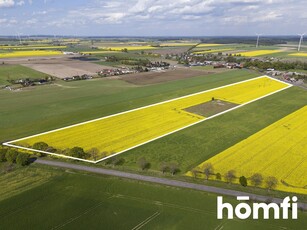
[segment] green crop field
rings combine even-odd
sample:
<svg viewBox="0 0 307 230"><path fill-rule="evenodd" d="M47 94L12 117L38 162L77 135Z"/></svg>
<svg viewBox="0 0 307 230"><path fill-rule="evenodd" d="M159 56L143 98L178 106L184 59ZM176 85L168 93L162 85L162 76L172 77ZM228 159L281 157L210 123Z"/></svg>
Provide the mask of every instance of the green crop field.
<svg viewBox="0 0 307 230"><path fill-rule="evenodd" d="M28 78L32 79L39 78L43 78L47 76L49 76L48 75L34 70L30 68L19 65L5 65L7 64L1 65L0 63L0 85L10 85L10 83L6 80L11 80Z"/></svg>
<svg viewBox="0 0 307 230"><path fill-rule="evenodd" d="M38 165L30 165L26 169L21 168L9 173L21 174L27 171L26 177L14 179L17 184L21 178L25 183L19 186L21 192L9 196L0 200L0 217L1 229L77 229L132 229L138 226L147 229L222 229L303 229L307 222L306 213L299 212L299 220L237 220L216 220L216 195L197 191L163 186L155 184L150 184L129 180L83 173L66 170L56 169ZM31 182L31 174L46 174L50 176L43 182L29 188L26 182ZM0 188L6 187L6 191L10 194L11 184L14 184L13 178L8 186L5 179L6 175L0 174ZM224 201L236 205L236 200L225 197ZM144 221L151 216L150 221ZM16 190L13 186L12 191Z"/></svg>
<svg viewBox="0 0 307 230"><path fill-rule="evenodd" d="M0 230L177 230L307 230L307 37L303 27L304 1L199 1L122 1L60 1L0 0L0 226Z"/></svg>
<svg viewBox="0 0 307 230"><path fill-rule="evenodd" d="M170 82L144 86L137 86L120 80L104 79L96 79L87 81L65 82L59 81L53 85L38 87L26 91L12 92L4 90L0 91L0 106L5 109L0 115L0 128L5 131L0 133L0 141L4 142L28 136L116 113L189 94L260 76L257 73L245 70L236 70L228 72L196 77ZM288 89L247 105L243 107L157 140L129 151L118 156L121 160L121 164L115 167L122 170L130 170L139 172L139 158L145 158L149 163L149 173L160 175L161 164L177 164L179 169L178 174L181 176L202 162L226 149L298 109L306 105L307 92L303 89L296 87L292 87ZM100 162L97 167L105 167L105 162Z"/></svg>
<svg viewBox="0 0 307 230"><path fill-rule="evenodd" d="M0 93L0 106L6 110L0 114L0 128L6 132L0 132L0 141L2 142L50 130L112 114L170 99L224 85L244 80L258 76L256 73L245 71L232 71L225 74L224 73L197 77L160 84L145 86L137 86L118 80L110 80L106 79L65 83L61 81L58 85L54 85L39 87L29 91L23 91L16 93L2 90Z"/></svg>
<svg viewBox="0 0 307 230"><path fill-rule="evenodd" d="M193 167L244 139L287 115L306 105L307 91L299 88L293 87L252 103L233 111L227 113L215 118L185 129L173 134L145 145L129 151L121 156L125 159L125 166L137 167L136 161L141 157L145 157L151 164L151 168L158 171L160 164L164 162L177 162L183 174Z"/></svg>
<svg viewBox="0 0 307 230"><path fill-rule="evenodd" d="M0 133L0 141L4 142L77 123L139 107L169 99L255 77L258 74L242 70L197 77L165 83L140 87L118 80L108 80L108 79L66 83L62 82L58 85L39 87L33 90L15 93L0 90L0 95L4 100L0 100L0 106L7 109L0 116L0 128L6 131ZM150 164L150 170L158 172L162 163L177 163L182 174L209 158L251 135L305 105L307 92L297 87L293 87L213 119L173 134L124 153L120 157L124 159L123 167L138 171L137 160L144 156Z"/></svg>

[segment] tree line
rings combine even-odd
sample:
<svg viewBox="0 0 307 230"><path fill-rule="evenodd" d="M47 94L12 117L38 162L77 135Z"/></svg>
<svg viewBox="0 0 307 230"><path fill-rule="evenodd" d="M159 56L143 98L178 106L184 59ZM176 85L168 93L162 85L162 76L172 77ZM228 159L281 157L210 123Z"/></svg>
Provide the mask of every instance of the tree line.
<svg viewBox="0 0 307 230"><path fill-rule="evenodd" d="M30 162L30 155L26 153L18 151L19 150L8 148L2 148L1 146L0 151L0 162L7 162L12 164L14 163L21 166L25 166L29 164Z"/></svg>
<svg viewBox="0 0 307 230"><path fill-rule="evenodd" d="M273 61L275 62L269 61L253 60L251 60L245 61L244 66L244 67L248 68L251 67L255 67L259 69L264 70L271 68L273 68L277 70L287 70L296 69L307 70L307 62L295 61L296 62L291 62Z"/></svg>
<svg viewBox="0 0 307 230"><path fill-rule="evenodd" d="M72 148L68 148L61 150L62 149L57 149L51 146L44 142L38 142L33 144L32 148L37 150L44 151L52 153L56 153L77 158L86 159L92 158L95 162L96 161L98 156L101 155L105 155L108 153L103 152L100 154L99 155L99 151L97 148L93 148L86 152L82 147L80 147L76 146ZM43 155L43 153L40 154Z"/></svg>
<svg viewBox="0 0 307 230"><path fill-rule="evenodd" d="M247 178L244 176L237 177L236 174L235 170L228 170L223 176L226 182L231 183L233 183L237 178L239 179L239 183L244 187L246 187L250 180L250 184L254 186L255 187L259 187L263 185L268 189L274 189L278 185L278 181L276 177L270 176L265 178L259 173L254 173L251 177ZM210 163L205 163L203 166L203 171L196 170L196 169L192 170L192 175L196 178L199 173L204 174L206 180L210 180L208 179L214 175L216 180L222 180L222 176L220 173L216 173L215 174L213 165Z"/></svg>

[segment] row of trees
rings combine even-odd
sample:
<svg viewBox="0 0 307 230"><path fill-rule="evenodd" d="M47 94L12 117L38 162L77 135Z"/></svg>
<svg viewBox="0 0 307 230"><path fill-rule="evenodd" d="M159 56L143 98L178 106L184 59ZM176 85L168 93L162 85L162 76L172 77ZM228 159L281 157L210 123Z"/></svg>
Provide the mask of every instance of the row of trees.
<svg viewBox="0 0 307 230"><path fill-rule="evenodd" d="M248 184L248 179L253 186L258 187L265 183L268 189L272 189L276 187L279 181L274 177L268 177L264 180L263 175L257 173L248 178L244 176L239 177L239 181L242 186L246 187ZM72 147L74 148L62 150L60 153L66 155L78 158L86 159L91 157L96 161L99 156L103 155L107 155L107 153L100 153L97 148L93 148L86 152L80 147ZM205 179L208 180L210 176L215 176L215 179L222 180L222 175L219 173L215 173L213 165L210 163L206 163L203 167L203 171L191 170L196 178L198 173L202 173L205 175ZM160 170L163 174L168 172L173 175L180 171L178 164L173 162L169 163L163 161L160 165ZM47 144L43 142L38 142L33 145L34 149L46 151L51 152L59 152L52 147ZM151 164L147 161L145 157L140 157L137 161L138 166L142 171L150 169ZM225 180L229 183L233 183L237 178L235 170L228 170L223 176ZM105 161L105 164L115 166L124 164L124 159L116 156Z"/></svg>
<svg viewBox="0 0 307 230"><path fill-rule="evenodd" d="M29 164L30 155L26 153L22 152L20 152L14 149L0 148L0 162L4 162L15 163L21 166L24 166Z"/></svg>
<svg viewBox="0 0 307 230"><path fill-rule="evenodd" d="M99 150L97 148L93 148L91 149L87 152L85 152L83 148L77 146L72 148L68 148L63 150L56 149L53 147L44 142L38 142L34 144L33 144L32 148L35 149L52 153L57 153L73 157L84 159L92 158L96 161L99 154Z"/></svg>
<svg viewBox="0 0 307 230"><path fill-rule="evenodd" d="M83 148L79 147L74 147L70 149L58 150L48 145L47 143L43 142L37 142L31 147L34 149L55 153L57 153L78 158L86 159L91 158L95 161L100 157L101 159L101 157L114 154L114 153L109 154L106 152L101 152L96 148L92 148L86 152L85 152ZM179 166L177 163L172 162L168 163L166 162L162 162L160 166L160 170L163 174L168 172L173 175L174 175L180 171ZM107 165L116 166L124 164L124 160L125 159L115 156L105 161L106 166ZM139 167L142 171L149 169L151 165L144 157L142 157L137 160L137 163Z"/></svg>
<svg viewBox="0 0 307 230"><path fill-rule="evenodd" d="M239 177L239 182L242 186L246 187L248 185L248 181L249 179L251 184L255 187L259 187L263 185L265 182L265 187L269 189L273 189L277 186L278 182L276 178L272 176L265 178L259 173L254 173L251 177L247 178L244 176ZM212 164L210 163L206 163L203 167L203 172L200 172L196 170L191 171L194 175L196 178L198 173L202 173L205 175L205 179L208 180L210 176L215 176L216 181L217 180L221 180L223 176L219 173L214 173L214 168ZM223 175L226 182L231 183L233 183L237 178L235 170L229 170Z"/></svg>
<svg viewBox="0 0 307 230"><path fill-rule="evenodd" d="M221 61L237 63L243 63L245 68L256 68L260 70L266 70L270 68L272 68L281 71L286 71L294 69L303 70L307 70L307 62L299 61L279 61L263 60L246 57L243 57L239 54L235 54L227 53L223 56L222 53L215 54L211 53L206 53L208 54L204 54L201 56L194 56L192 57L192 61L196 62L213 61ZM187 55L177 55L177 59L179 63L184 64L188 64L189 62L190 61L186 58L191 58L191 56Z"/></svg>
<svg viewBox="0 0 307 230"><path fill-rule="evenodd" d="M256 36L244 37L246 36L242 37L238 36L238 37L233 36L231 37L217 37L205 38L201 38L201 42L205 43L209 43L228 44L233 43L250 44L255 45L256 41ZM268 37L262 36L261 39L261 45L264 46L268 46L279 44L287 44L288 41L296 41L297 39L295 36L291 37Z"/></svg>
<svg viewBox="0 0 307 230"><path fill-rule="evenodd" d="M160 171L164 174L168 172L172 175L174 175L179 172L180 172L180 169L178 164L174 162L169 162L171 163L166 162L162 162L160 166ZM145 170L149 169L151 165L146 159L147 158L142 157L138 159L137 163L140 169L144 171Z"/></svg>
<svg viewBox="0 0 307 230"><path fill-rule="evenodd" d="M285 70L298 69L307 70L307 62L296 61L294 62L273 61L269 61L253 60L254 61L250 60L244 63L244 67L248 67L247 68L251 67L255 67L259 69L265 70L269 68L273 68L279 70Z"/></svg>

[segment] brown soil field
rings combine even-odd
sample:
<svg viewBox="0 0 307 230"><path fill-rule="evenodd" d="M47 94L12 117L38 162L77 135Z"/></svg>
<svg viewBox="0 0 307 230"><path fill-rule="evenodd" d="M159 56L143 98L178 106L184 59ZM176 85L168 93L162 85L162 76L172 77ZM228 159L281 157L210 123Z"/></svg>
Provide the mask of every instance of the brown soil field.
<svg viewBox="0 0 307 230"><path fill-rule="evenodd" d="M170 81L183 79L193 77L205 75L208 75L214 73L213 71L195 70L194 70L190 68L180 68L176 69L172 69L158 72L153 72L141 73L125 75L121 76L119 79L123 80L129 83L131 83L137 85L142 85L155 84Z"/></svg>
<svg viewBox="0 0 307 230"><path fill-rule="evenodd" d="M6 63L15 64L19 64L50 75L60 78L71 77L76 75L80 75L87 74L92 76L97 75L97 72L105 68L111 68L113 67L108 67L96 64L88 61L84 61L67 57L60 58L46 58L26 59L28 60L20 59L11 60Z"/></svg>
<svg viewBox="0 0 307 230"><path fill-rule="evenodd" d="M217 99L216 99L205 103L204 103L190 107L185 109L188 112L197 114L205 117L209 117L213 115L217 114L224 111L235 107L239 105L229 102Z"/></svg>
<svg viewBox="0 0 307 230"><path fill-rule="evenodd" d="M76 75L80 75L87 74L92 76L97 74L96 73L96 72L83 69L82 66L77 67L79 68L72 67L68 65L64 64L24 64L22 65L44 73L60 78L71 77Z"/></svg>

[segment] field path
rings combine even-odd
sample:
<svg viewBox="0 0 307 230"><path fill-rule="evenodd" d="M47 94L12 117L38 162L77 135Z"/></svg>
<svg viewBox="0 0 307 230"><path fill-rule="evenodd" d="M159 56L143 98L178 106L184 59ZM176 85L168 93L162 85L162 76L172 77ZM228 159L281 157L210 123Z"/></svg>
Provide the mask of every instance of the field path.
<svg viewBox="0 0 307 230"><path fill-rule="evenodd" d="M77 170L106 175L119 177L131 179L136 180L162 184L170 186L185 188L193 189L197 190L202 191L235 197L238 196L249 196L251 200L255 200L265 202L269 200L278 204L282 202L282 199L277 198L273 198L269 196L265 196L233 190L215 187L197 184L186 182L169 179L149 176L142 175L125 172L114 170L100 168L75 164L56 161L45 160L41 159L38 159L34 162L40 164L58 167ZM298 203L298 208L303 208L301 209L307 210L307 203Z"/></svg>

